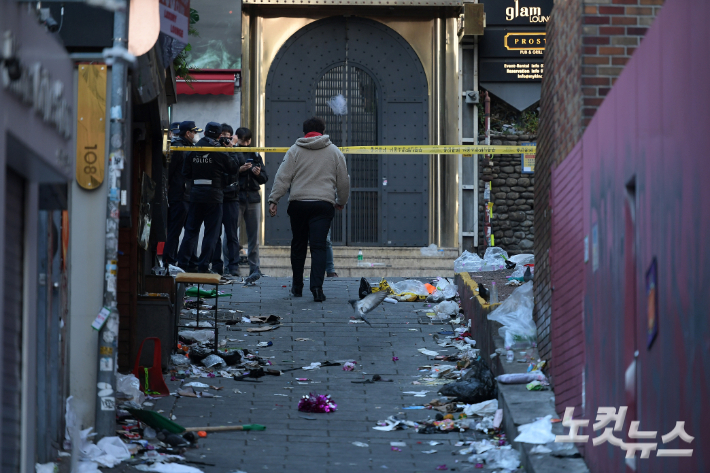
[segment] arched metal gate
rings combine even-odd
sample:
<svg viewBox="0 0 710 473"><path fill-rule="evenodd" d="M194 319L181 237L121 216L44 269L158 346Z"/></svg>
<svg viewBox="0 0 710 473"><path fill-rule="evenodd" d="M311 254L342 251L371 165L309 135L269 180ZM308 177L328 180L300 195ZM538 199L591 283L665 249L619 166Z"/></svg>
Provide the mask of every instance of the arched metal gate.
<svg viewBox="0 0 710 473"><path fill-rule="evenodd" d="M334 17L315 22L298 31L280 50L270 68L266 88L266 143L270 146L291 146L300 135L303 121L314 114L326 120L326 133L337 146L400 145L428 144L427 82L421 63L409 44L390 28L371 20L351 17ZM336 213L332 229L333 244L365 246L422 246L428 244L428 172L427 155L346 155L351 182L351 197L344 211ZM279 217L266 219L266 244L285 245L291 243L290 225L284 211ZM347 114L336 115L327 102L336 95L344 95L347 105ZM269 154L266 165L272 176L277 172L282 156ZM265 190L270 193L271 181Z"/></svg>

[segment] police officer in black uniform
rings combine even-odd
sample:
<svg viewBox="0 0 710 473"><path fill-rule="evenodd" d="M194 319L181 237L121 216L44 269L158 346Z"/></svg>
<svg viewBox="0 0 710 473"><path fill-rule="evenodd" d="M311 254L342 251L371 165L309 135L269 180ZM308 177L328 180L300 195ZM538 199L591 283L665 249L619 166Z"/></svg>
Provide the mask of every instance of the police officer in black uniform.
<svg viewBox="0 0 710 473"><path fill-rule="evenodd" d="M199 235L200 227L204 221L205 227L200 255L197 262L198 272L208 273L216 243L221 227L222 220L223 184L224 175L236 174L239 170L238 162L232 159L225 153L219 152L193 151L187 155L183 165L183 174L187 180L193 182L190 194L190 203L184 237L178 253L178 264L184 271L188 267L191 254L195 252ZM215 122L209 122L205 128L204 137L197 142L196 147L221 147L217 140L221 134L222 128L220 124Z"/></svg>
<svg viewBox="0 0 710 473"><path fill-rule="evenodd" d="M168 224L167 237L164 249L164 261L169 264L176 265L179 239L187 217L189 204L189 187L186 187L186 180L182 173L184 158L187 153L182 151L176 151L171 154L169 167L168 194ZM197 134L203 131L195 125L195 121L185 121L179 124L177 131L173 128L173 138L170 145L185 147L192 146L198 141Z"/></svg>

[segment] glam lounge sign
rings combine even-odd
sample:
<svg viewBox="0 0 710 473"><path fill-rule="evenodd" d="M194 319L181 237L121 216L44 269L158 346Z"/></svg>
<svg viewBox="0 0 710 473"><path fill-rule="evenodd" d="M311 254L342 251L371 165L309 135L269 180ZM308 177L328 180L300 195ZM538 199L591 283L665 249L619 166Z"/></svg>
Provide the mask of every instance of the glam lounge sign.
<svg viewBox="0 0 710 473"><path fill-rule="evenodd" d="M486 21L487 26L505 26L516 25L539 26L545 26L549 19L553 5L553 0L498 0L491 4L485 3Z"/></svg>
<svg viewBox="0 0 710 473"><path fill-rule="evenodd" d="M72 135L72 115L71 110L64 96L64 84L57 80L52 81L48 70L39 63L35 63L31 66L22 66L20 78L12 82L7 72L3 70L1 79L3 88L32 108L44 122L50 125L63 137L68 140Z"/></svg>

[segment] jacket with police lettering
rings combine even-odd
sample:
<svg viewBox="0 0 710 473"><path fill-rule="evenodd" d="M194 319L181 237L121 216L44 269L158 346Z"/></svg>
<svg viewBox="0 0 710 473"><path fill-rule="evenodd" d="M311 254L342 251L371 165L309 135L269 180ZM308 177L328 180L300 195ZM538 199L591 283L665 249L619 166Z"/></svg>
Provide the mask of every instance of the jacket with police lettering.
<svg viewBox="0 0 710 473"><path fill-rule="evenodd" d="M171 155L169 166L168 197L168 202L171 204L182 201L189 201L189 187L186 187L186 180L182 173L184 159L187 152L179 151L174 151ZM193 144L183 136L177 136L172 139L171 146L193 146Z"/></svg>
<svg viewBox="0 0 710 473"><path fill-rule="evenodd" d="M183 165L183 176L192 183L190 202L199 203L223 203L223 188L225 175L237 174L239 169L239 163L229 157L227 153L198 151L191 151L185 158ZM196 147L217 147L221 146L217 141L204 136L197 142Z"/></svg>

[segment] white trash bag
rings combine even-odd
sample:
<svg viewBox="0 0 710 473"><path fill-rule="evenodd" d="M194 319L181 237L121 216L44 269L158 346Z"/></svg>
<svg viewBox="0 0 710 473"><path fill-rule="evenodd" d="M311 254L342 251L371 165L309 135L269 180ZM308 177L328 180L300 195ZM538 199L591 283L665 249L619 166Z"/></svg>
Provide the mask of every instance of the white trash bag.
<svg viewBox="0 0 710 473"><path fill-rule="evenodd" d="M145 394L140 389L140 381L132 374L125 375L117 374L116 377L116 389L130 397L132 401L141 404L145 401Z"/></svg>
<svg viewBox="0 0 710 473"><path fill-rule="evenodd" d="M492 312L486 318L500 323L504 326L499 329L499 335L505 339L505 343L506 349L518 350L536 346L537 336L536 326L532 316L533 310L533 283L530 281L515 289L511 295Z"/></svg>
<svg viewBox="0 0 710 473"><path fill-rule="evenodd" d="M509 260L515 263L517 264L515 265L523 266L527 264L534 264L534 255L532 254L520 254L509 257Z"/></svg>
<svg viewBox="0 0 710 473"><path fill-rule="evenodd" d="M471 272L478 272L483 264L483 260L476 254L464 251L459 258L456 259L454 263L454 273Z"/></svg>
<svg viewBox="0 0 710 473"><path fill-rule="evenodd" d="M394 298L399 301L404 302L410 302L417 301L421 297L425 298L429 296L429 293L424 283L418 280L410 280L406 280L390 284L390 287L394 293Z"/></svg>
<svg viewBox="0 0 710 473"><path fill-rule="evenodd" d="M518 429L520 433L515 439L514 441L532 444L539 444L543 445L556 440L556 436L551 432L552 428L551 420L552 416L549 415L529 424L520 425Z"/></svg>
<svg viewBox="0 0 710 473"><path fill-rule="evenodd" d="M451 317L456 316L459 312L459 308L458 304L454 301L443 301L433 308L437 314L436 319L447 319Z"/></svg>
<svg viewBox="0 0 710 473"><path fill-rule="evenodd" d="M335 115L346 115L348 112L347 105L347 101L343 95L339 94L331 98L327 101L327 104L331 109Z"/></svg>

